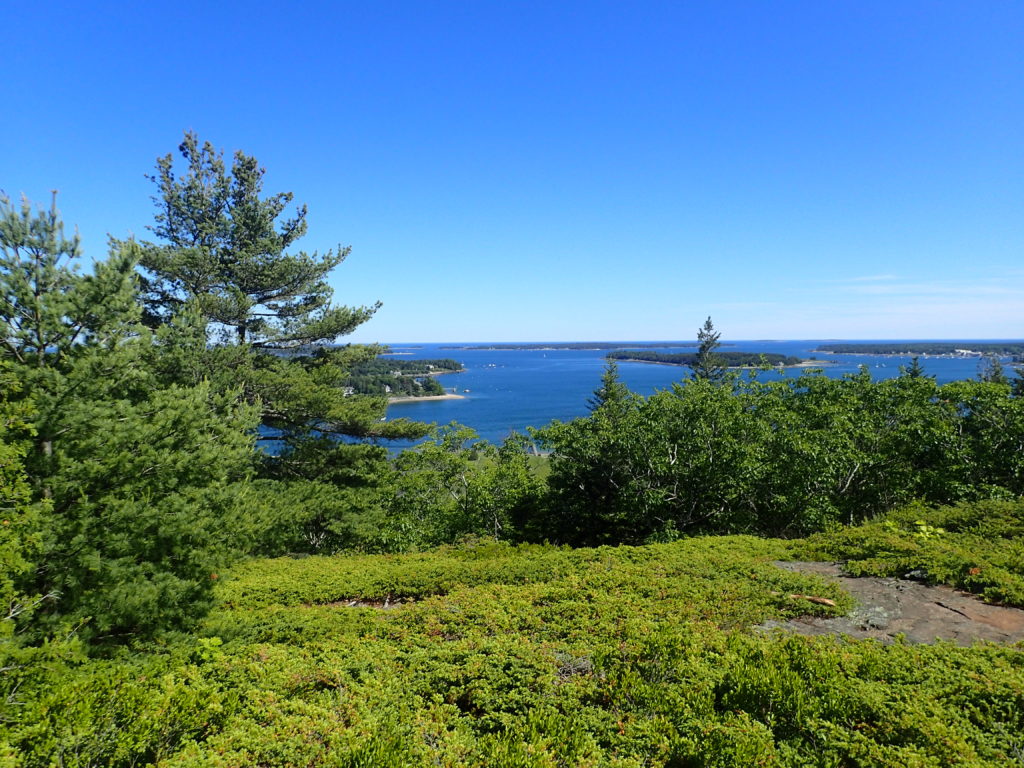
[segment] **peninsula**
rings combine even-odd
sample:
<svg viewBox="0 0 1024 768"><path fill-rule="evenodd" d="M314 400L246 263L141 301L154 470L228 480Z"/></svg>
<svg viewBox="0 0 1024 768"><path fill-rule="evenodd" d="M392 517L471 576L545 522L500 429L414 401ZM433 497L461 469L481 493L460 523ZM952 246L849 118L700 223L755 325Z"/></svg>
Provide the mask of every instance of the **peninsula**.
<svg viewBox="0 0 1024 768"><path fill-rule="evenodd" d="M386 395L390 402L429 398L434 399L449 399L457 396L446 393L435 377L448 374L462 372L464 368L460 362L449 358L402 360L379 357L354 368L344 385L346 394Z"/></svg>

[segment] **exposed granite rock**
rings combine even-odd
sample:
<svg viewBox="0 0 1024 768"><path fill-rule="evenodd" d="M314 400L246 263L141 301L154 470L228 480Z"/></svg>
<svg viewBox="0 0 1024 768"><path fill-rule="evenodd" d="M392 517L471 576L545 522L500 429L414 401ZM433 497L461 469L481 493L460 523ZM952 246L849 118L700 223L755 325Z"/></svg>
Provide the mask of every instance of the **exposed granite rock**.
<svg viewBox="0 0 1024 768"><path fill-rule="evenodd" d="M915 643L932 643L939 639L950 640L964 647L980 640L1008 644L1024 642L1024 609L986 604L974 596L945 586L929 586L916 581L895 578L855 577L844 575L840 564L811 562L776 562L780 568L834 578L857 602L857 607L848 615L836 618L802 617L784 622L771 620L756 628L760 631L783 629L807 635L840 634L860 639L871 638L890 644L898 634Z"/></svg>

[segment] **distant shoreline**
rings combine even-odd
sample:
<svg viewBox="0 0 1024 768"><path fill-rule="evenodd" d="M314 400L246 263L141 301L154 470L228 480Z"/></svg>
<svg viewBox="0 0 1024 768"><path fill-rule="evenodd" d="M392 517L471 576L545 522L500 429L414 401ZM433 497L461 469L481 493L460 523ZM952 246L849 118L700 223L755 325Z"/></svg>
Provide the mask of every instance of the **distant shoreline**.
<svg viewBox="0 0 1024 768"><path fill-rule="evenodd" d="M442 395L418 396L396 397L388 397L388 405L429 401L436 401L462 399L466 399L464 395L456 394L446 394Z"/></svg>
<svg viewBox="0 0 1024 768"><path fill-rule="evenodd" d="M912 358L917 357L923 359L953 359L960 360L979 359L990 356L998 357L1002 359L1015 357L1013 354L990 353L971 351L965 354L951 353L934 353L900 352L877 353L867 352L837 352L822 350L811 350L854 357Z"/></svg>
<svg viewBox="0 0 1024 768"><path fill-rule="evenodd" d="M822 343L812 351L830 354L861 355L887 357L911 357L916 356L928 358L938 357L957 358L983 357L990 355L1009 357L1024 354L1024 343L1016 341L1004 342L960 341L942 342L834 342Z"/></svg>

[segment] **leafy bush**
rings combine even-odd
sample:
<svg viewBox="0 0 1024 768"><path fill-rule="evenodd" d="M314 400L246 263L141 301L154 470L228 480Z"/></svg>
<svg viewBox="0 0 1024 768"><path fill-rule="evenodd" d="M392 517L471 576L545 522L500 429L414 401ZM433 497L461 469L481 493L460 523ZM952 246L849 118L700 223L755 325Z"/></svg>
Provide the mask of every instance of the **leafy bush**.
<svg viewBox="0 0 1024 768"><path fill-rule="evenodd" d="M614 381L604 381L590 416L565 423L555 422L532 435L552 452L548 504L524 531L532 538L582 545L658 541L695 533L754 533L793 536L866 520L919 499L939 504L987 497L1011 497L1024 493L1024 399L1014 396L1008 384L968 380L940 386L931 378L909 375L876 382L864 371L837 380L813 373L771 382L733 376L722 383L693 379L645 398L627 392Z"/></svg>

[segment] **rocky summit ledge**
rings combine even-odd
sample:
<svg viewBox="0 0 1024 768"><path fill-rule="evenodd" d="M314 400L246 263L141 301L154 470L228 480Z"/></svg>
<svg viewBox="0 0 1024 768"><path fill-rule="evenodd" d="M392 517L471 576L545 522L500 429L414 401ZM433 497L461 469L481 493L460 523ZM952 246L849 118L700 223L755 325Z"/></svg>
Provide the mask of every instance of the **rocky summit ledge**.
<svg viewBox="0 0 1024 768"><path fill-rule="evenodd" d="M804 562L780 562L774 563L780 568L835 579L857 602L857 607L847 616L832 618L807 616L785 621L770 620L756 628L760 631L781 629L807 635L839 634L858 639L875 639L887 644L895 641L899 634L911 643L933 643L941 639L968 646L977 641L1011 644L1024 641L1024 609L986 604L973 595L945 586L931 586L909 579L870 577L852 577L845 575L840 563Z"/></svg>

